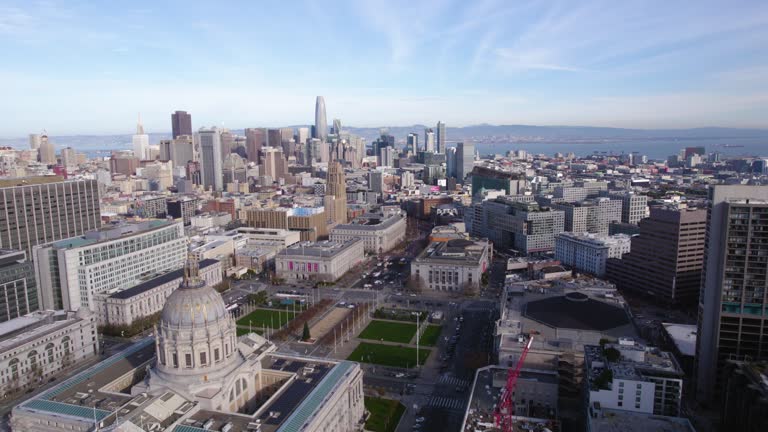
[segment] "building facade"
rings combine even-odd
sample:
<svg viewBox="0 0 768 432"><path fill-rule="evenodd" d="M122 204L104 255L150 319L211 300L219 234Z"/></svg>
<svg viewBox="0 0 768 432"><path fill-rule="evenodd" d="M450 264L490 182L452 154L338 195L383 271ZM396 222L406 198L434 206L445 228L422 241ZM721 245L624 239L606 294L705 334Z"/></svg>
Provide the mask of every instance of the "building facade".
<svg viewBox="0 0 768 432"><path fill-rule="evenodd" d="M192 132L191 115L185 111L176 111L171 114L172 124L172 138L175 139L183 135L191 136Z"/></svg>
<svg viewBox="0 0 768 432"><path fill-rule="evenodd" d="M276 274L280 278L291 280L302 280L332 282L340 278L364 259L364 242L360 239L356 238L343 242L326 241L320 242L295 244L280 252L275 259Z"/></svg>
<svg viewBox="0 0 768 432"><path fill-rule="evenodd" d="M768 256L768 189L764 186L717 186L710 188L702 289L699 301L699 312L695 370L697 397L703 402L716 400L722 387L722 373L727 360L768 359L768 345L765 341L768 327L768 301L765 288L768 284L766 269L766 260Z"/></svg>
<svg viewBox="0 0 768 432"><path fill-rule="evenodd" d="M51 311L42 311L15 318L2 327L0 337L0 392L7 395L26 388L35 388L58 376L67 368L98 355L99 349L96 317L84 308L77 312Z"/></svg>
<svg viewBox="0 0 768 432"><path fill-rule="evenodd" d="M631 243L628 235L604 236L582 233L574 233L564 232L556 235L555 254L555 259L568 266L580 272L589 273L601 278L606 275L606 263L609 258L621 258L623 254L630 252Z"/></svg>
<svg viewBox="0 0 768 432"><path fill-rule="evenodd" d="M411 278L422 287L436 291L449 291L478 290L482 281L482 275L488 270L492 254L492 248L489 242L485 240L474 241L463 239L454 239L447 242L431 242L411 263Z"/></svg>
<svg viewBox="0 0 768 432"><path fill-rule="evenodd" d="M463 183L467 175L472 172L474 165L474 144L469 142L461 142L457 144L456 159L456 177L458 182Z"/></svg>
<svg viewBox="0 0 768 432"><path fill-rule="evenodd" d="M28 260L24 251L8 250L0 250L0 323L31 313L39 309L39 294L37 290L33 261Z"/></svg>
<svg viewBox="0 0 768 432"><path fill-rule="evenodd" d="M286 229L299 232L301 236L301 241L315 241L328 238L328 227L326 214L323 207L309 208L288 208L278 207L276 208L264 208L247 210L245 222L249 227L258 228Z"/></svg>
<svg viewBox="0 0 768 432"><path fill-rule="evenodd" d="M651 296L664 303L693 304L698 300L704 256L707 214L706 210L693 208L683 209L658 207L650 209L650 217L639 221L640 234L631 238L631 251L618 259L608 259L607 277L622 290L630 290L636 293Z"/></svg>
<svg viewBox="0 0 768 432"><path fill-rule="evenodd" d="M531 202L517 201L517 197L499 197L494 200L488 200L473 206L466 214L468 231L474 236L487 238L492 241L496 249L502 250L511 249L527 254L553 251L555 247L555 235L564 231L565 216L563 211L550 209Z"/></svg>
<svg viewBox="0 0 768 432"><path fill-rule="evenodd" d="M101 227L98 183L94 180L62 181L62 177L30 177L16 180L0 180L0 248L22 250L31 258L33 246L79 235Z"/></svg>
<svg viewBox="0 0 768 432"><path fill-rule="evenodd" d="M176 199L168 200L167 203L167 209L168 215L178 220L182 220L183 224L187 226L191 224L191 219L196 213L199 199L189 196L184 196Z"/></svg>
<svg viewBox="0 0 768 432"><path fill-rule="evenodd" d="M593 200L589 200L571 203L567 202L551 204L553 208L564 212L565 219L564 230L577 233L590 233L604 235L608 235L610 223L621 220L622 212L622 202L617 200L611 200L607 198L601 198Z"/></svg>
<svg viewBox="0 0 768 432"><path fill-rule="evenodd" d="M120 325L129 326L136 320L148 317L162 311L165 301L171 294L182 283L184 274L182 269L178 269L150 278L145 281L126 289L112 293L102 293L94 296L95 312L99 325ZM222 282L223 278L222 262L212 259L206 259L199 262L199 275L208 285L214 286Z"/></svg>
<svg viewBox="0 0 768 432"><path fill-rule="evenodd" d="M119 225L87 233L80 237L75 237L35 247L34 253L35 269L42 309L77 309L84 307L95 310L94 295L110 291L124 289L136 283L143 275L177 269L183 265L186 254L186 239L182 224L156 220Z"/></svg>
<svg viewBox="0 0 768 432"><path fill-rule="evenodd" d="M357 219L349 224L338 225L331 229L330 236L331 241L341 242L350 240L354 238L363 239L365 251L372 254L379 254L387 252L405 240L407 224L406 218L401 215L394 215L387 217L380 215L369 215Z"/></svg>
<svg viewBox="0 0 768 432"><path fill-rule="evenodd" d="M646 217L648 212L647 196L630 192L610 192L607 196L613 200L620 200L622 203L622 207L621 222L633 224L638 224L640 220Z"/></svg>

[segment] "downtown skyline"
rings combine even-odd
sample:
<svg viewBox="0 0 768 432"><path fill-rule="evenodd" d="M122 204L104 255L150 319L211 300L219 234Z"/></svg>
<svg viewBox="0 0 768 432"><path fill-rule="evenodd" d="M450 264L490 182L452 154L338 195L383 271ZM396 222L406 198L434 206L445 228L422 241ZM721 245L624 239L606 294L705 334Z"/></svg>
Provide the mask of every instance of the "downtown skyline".
<svg viewBox="0 0 768 432"><path fill-rule="evenodd" d="M132 119L141 111L147 131L166 130L168 112L179 107L195 114L195 124L237 128L255 124L308 124L313 117L312 101L317 94L326 96L328 116L356 126L409 125L426 116L458 127L481 123L504 124L574 125L640 128L735 127L768 127L763 113L768 109L766 46L762 43L768 35L768 14L757 0L722 7L716 2L699 2L693 11L687 4L614 4L588 0L574 7L567 2L506 4L498 1L471 3L440 1L383 5L375 2L331 3L325 9L310 1L290 5L233 3L223 6L135 2L129 7L46 2L34 3L7 1L0 5L0 44L6 59L0 86L10 103L0 108L2 137L21 136L44 128L56 134L97 134L130 132ZM202 61L214 52L218 61L205 67L182 67ZM254 26L252 16L271 16Z"/></svg>

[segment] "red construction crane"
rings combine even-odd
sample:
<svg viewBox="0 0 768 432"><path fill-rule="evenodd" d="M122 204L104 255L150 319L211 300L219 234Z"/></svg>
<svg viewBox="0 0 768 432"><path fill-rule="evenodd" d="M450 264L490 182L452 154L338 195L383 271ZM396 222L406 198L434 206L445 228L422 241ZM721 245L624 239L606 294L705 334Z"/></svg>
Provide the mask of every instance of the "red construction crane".
<svg viewBox="0 0 768 432"><path fill-rule="evenodd" d="M513 417L515 412L514 407L514 392L517 380L520 374L521 369L533 341L533 336L530 337L514 369L510 368L506 384L500 400L494 413L495 425L503 432L513 432Z"/></svg>

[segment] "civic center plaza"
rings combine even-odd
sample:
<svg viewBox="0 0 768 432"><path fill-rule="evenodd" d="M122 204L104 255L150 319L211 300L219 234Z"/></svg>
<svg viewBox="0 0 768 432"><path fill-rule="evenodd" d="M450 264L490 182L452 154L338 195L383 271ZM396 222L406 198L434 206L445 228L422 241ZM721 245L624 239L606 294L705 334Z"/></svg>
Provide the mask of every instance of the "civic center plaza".
<svg viewBox="0 0 768 432"><path fill-rule="evenodd" d="M11 421L13 430L33 431L155 431L194 432L210 430L223 431L285 432L296 431L361 431L364 413L362 371L357 363L276 354L276 346L255 333L237 337L235 323L219 294L199 277L196 261L189 260L181 286L166 301L154 338L148 338L78 374L14 408Z"/></svg>

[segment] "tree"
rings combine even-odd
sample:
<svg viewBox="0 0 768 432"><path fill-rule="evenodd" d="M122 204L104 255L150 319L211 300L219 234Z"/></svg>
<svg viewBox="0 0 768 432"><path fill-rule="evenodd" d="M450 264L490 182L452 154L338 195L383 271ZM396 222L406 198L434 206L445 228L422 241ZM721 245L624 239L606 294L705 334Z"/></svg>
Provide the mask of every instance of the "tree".
<svg viewBox="0 0 768 432"><path fill-rule="evenodd" d="M262 290L256 293L250 294L248 295L248 299L249 303L252 303L256 305L262 305L266 303L268 299L268 295L267 292Z"/></svg>
<svg viewBox="0 0 768 432"><path fill-rule="evenodd" d="M615 362L619 360L621 356L621 352L616 349L612 347L605 348L603 352L606 358L609 362Z"/></svg>
<svg viewBox="0 0 768 432"><path fill-rule="evenodd" d="M418 276L414 275L410 275L406 284L407 290L413 293L417 294L422 292L424 284L422 278Z"/></svg>
<svg viewBox="0 0 768 432"><path fill-rule="evenodd" d="M304 324L302 337L302 341L307 341L311 338L310 331L309 327L307 322L305 320Z"/></svg>
<svg viewBox="0 0 768 432"><path fill-rule="evenodd" d="M461 284L461 291L463 295L469 297L473 297L477 295L478 291L478 287L476 283L470 282L468 281Z"/></svg>

